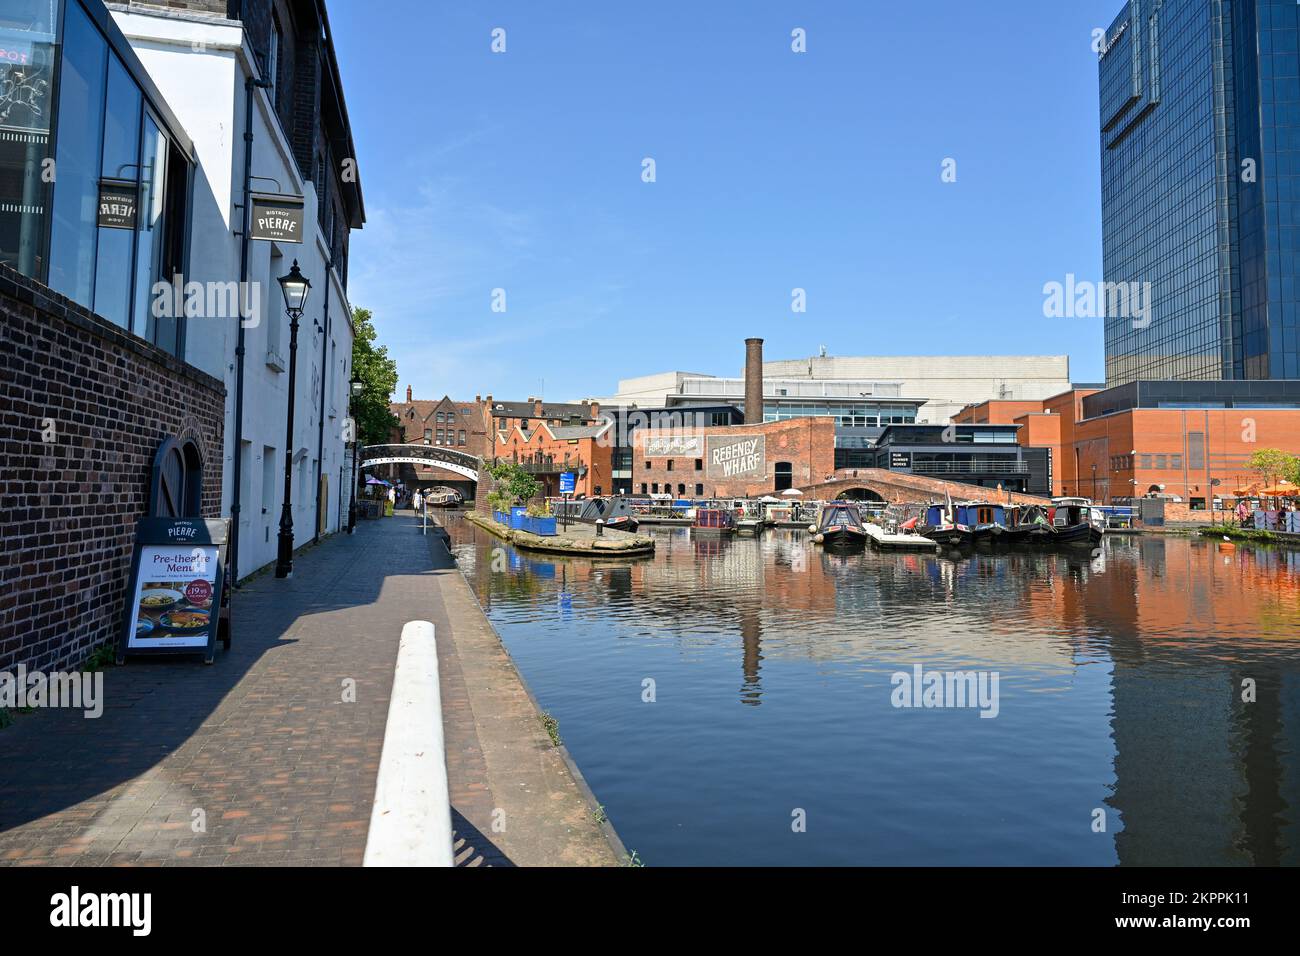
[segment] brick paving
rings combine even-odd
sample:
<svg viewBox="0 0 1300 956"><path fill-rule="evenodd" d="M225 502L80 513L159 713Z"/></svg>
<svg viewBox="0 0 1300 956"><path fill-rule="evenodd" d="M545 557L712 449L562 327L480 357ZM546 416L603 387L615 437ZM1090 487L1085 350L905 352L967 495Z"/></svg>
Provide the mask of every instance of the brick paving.
<svg viewBox="0 0 1300 956"><path fill-rule="evenodd" d="M432 619L437 627L454 823L461 865L608 864L618 862L560 754L545 738L526 690L439 537L420 535L411 516L360 523L355 536L338 535L296 556L294 577L284 582L267 573L246 584L236 598L234 644L209 667L194 659L137 661L105 672L105 714L93 721L74 711L46 710L17 716L13 725L0 731L0 865L359 865L363 855L401 627L410 619ZM344 702L344 680L355 680L356 702ZM206 827L195 832L196 811L202 811ZM492 828L503 816L505 832Z"/></svg>

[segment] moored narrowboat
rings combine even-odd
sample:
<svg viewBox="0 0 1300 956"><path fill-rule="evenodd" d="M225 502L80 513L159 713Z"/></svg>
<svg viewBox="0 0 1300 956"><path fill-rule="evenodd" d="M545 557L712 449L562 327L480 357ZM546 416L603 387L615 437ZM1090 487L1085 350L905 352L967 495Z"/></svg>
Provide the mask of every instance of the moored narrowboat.
<svg viewBox="0 0 1300 956"><path fill-rule="evenodd" d="M846 501L832 501L823 506L818 518L814 540L827 545L865 543L867 536L859 511L854 503Z"/></svg>
<svg viewBox="0 0 1300 956"><path fill-rule="evenodd" d="M952 506L939 503L932 503L926 507L924 515L915 527L916 532L942 545L955 547L970 543L969 529L956 523L952 518L954 510Z"/></svg>
<svg viewBox="0 0 1300 956"><path fill-rule="evenodd" d="M1052 499L1052 506L1048 511L1054 541L1059 544L1071 544L1097 546L1102 542L1107 524L1105 516L1088 498L1076 497L1060 497Z"/></svg>
<svg viewBox="0 0 1300 956"><path fill-rule="evenodd" d="M711 507L700 507L695 510L690 532L692 536L722 537L734 534L736 529L734 517L731 511L725 508Z"/></svg>

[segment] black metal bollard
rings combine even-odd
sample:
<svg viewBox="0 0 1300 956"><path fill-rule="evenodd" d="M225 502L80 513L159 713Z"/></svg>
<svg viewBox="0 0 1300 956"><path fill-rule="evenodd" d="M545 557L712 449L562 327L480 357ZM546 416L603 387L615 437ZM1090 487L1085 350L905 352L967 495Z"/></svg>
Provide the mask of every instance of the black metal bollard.
<svg viewBox="0 0 1300 956"><path fill-rule="evenodd" d="M596 536L602 536L604 528L605 523L603 519L597 519L595 523Z"/></svg>

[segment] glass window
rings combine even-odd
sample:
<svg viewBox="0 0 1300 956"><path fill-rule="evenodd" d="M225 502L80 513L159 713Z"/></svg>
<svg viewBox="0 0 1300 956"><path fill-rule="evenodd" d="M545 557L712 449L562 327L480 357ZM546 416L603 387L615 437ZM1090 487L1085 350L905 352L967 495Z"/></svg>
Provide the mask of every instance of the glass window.
<svg viewBox="0 0 1300 956"><path fill-rule="evenodd" d="M0 61L0 129L4 130L0 138L0 261L33 278L43 278L44 235L48 220L50 184L46 175L50 153L50 118L53 113L52 102L57 6L48 0L7 0L0 8L0 46L5 51Z"/></svg>
<svg viewBox="0 0 1300 956"><path fill-rule="evenodd" d="M58 154L57 179L54 192L52 232L48 286L88 308L93 302L94 265L100 165L102 151L105 85L108 54L107 44L76 1L66 5L63 41L63 57L59 93Z"/></svg>
<svg viewBox="0 0 1300 956"><path fill-rule="evenodd" d="M93 310L119 326L129 327L134 270L133 263L137 219L140 214L139 165L141 94L125 68L115 55L109 55L107 89L100 182L105 186L135 197L135 215L116 217L114 226L99 225L97 247ZM60 144L59 152L61 160L65 152ZM148 298L147 285L142 297Z"/></svg>

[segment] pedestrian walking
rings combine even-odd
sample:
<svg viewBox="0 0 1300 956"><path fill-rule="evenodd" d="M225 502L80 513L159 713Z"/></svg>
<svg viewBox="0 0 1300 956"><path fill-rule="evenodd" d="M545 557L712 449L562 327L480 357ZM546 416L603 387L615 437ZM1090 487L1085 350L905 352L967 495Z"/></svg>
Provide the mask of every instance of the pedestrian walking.
<svg viewBox="0 0 1300 956"><path fill-rule="evenodd" d="M415 490L412 500L412 509L417 512L422 511L423 498L419 490Z"/></svg>

